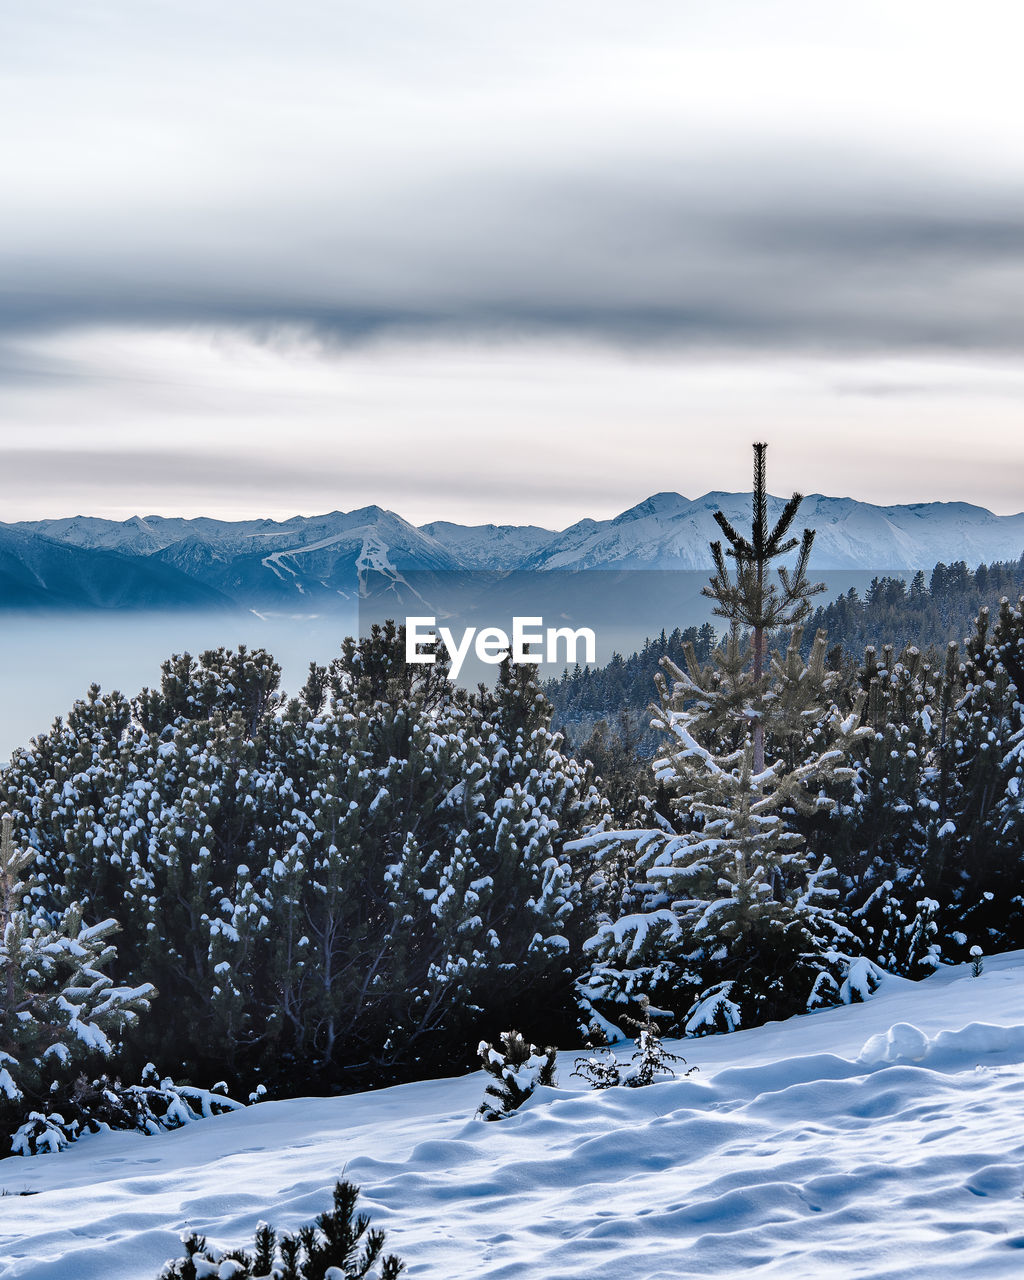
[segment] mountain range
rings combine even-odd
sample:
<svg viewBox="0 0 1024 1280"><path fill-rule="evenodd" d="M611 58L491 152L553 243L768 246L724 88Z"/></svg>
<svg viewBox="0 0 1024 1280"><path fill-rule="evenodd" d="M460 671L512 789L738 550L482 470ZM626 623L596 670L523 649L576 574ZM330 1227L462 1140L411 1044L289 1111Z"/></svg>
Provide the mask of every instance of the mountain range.
<svg viewBox="0 0 1024 1280"><path fill-rule="evenodd" d="M654 495L609 520L584 519L559 532L534 526L462 525L439 520L419 527L378 506L279 521L145 516L122 521L82 516L0 525L0 608L220 608L320 610L389 588L411 573L616 570L709 570L711 541L721 536L713 514L720 509L740 528L750 515L750 494L714 492L692 500L668 491ZM815 494L805 498L796 525L815 528L813 570L907 571L960 560L969 564L1018 559L1024 551L1024 514L1001 516L967 503L924 503L887 507ZM778 515L784 500L770 499L770 516Z"/></svg>

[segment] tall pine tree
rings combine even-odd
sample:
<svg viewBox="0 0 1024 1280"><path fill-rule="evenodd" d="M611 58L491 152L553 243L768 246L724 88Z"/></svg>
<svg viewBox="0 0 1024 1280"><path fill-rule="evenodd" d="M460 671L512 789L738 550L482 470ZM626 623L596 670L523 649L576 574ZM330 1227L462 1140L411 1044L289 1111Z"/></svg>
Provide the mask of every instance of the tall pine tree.
<svg viewBox="0 0 1024 1280"><path fill-rule="evenodd" d="M768 519L764 444L756 444L751 536L740 535L721 512L716 517L731 545L712 544L715 571L707 591L732 629L725 645L704 665L690 651L685 669L665 661L654 720L668 739L667 751L654 765L658 780L674 788L677 829L598 833L589 842L600 846L633 845L640 909L604 924L588 945L594 962L582 994L590 1000L635 998L646 989L655 1002L683 1015L685 1027L693 1033L753 1023L839 998L849 934L837 919L829 858L806 848L795 817L831 810L837 801L825 792L853 776L845 761L851 743L859 736L859 705L842 715L832 698L838 675L826 667L826 636L819 632L806 662L801 656L801 621L809 614L811 597L822 588L807 578L814 531L787 537L802 498L795 493L772 526ZM768 656L768 632L794 628L786 653ZM773 562L796 550L795 565L777 567L777 581L768 576Z"/></svg>

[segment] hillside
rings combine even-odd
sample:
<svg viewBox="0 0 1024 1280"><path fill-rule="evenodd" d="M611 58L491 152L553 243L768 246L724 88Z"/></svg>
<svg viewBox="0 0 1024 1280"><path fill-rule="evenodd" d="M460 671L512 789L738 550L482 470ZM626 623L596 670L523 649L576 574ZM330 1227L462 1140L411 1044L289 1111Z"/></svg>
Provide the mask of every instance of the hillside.
<svg viewBox="0 0 1024 1280"><path fill-rule="evenodd" d="M818 629L825 630L830 645L843 652L847 663L861 664L869 644L881 653L888 644L898 656L908 645L941 656L950 642L960 643L975 630L975 621L983 608L995 615L1002 597L1017 601L1024 592L1024 559L1004 564L981 565L972 570L965 563L937 564L928 577L921 571L909 582L900 577L875 577L862 598L854 588L815 608L804 628L804 649L807 653ZM679 665L685 665L684 643L695 643L698 658L704 663L722 637L710 623L648 637L642 647L627 656L616 654L603 666L566 671L545 683L545 692L554 709L554 722L578 747L583 745L599 721L605 721L620 738L625 715L631 754L645 761L653 757L662 739L650 728L648 711L655 694L654 680L663 654Z"/></svg>
<svg viewBox="0 0 1024 1280"><path fill-rule="evenodd" d="M700 1068L696 1075L637 1090L587 1091L571 1077L573 1054L559 1055L560 1089L539 1091L520 1114L494 1125L473 1119L485 1083L482 1073L343 1097L267 1103L157 1137L112 1132L85 1139L59 1155L0 1161L0 1253L13 1280L149 1280L167 1258L180 1255L179 1231L197 1229L222 1246L248 1243L259 1219L294 1228L327 1206L334 1179L344 1175L363 1186L365 1208L409 1266L410 1280L653 1280L757 1273L796 1280L884 1275L891 1280L976 1280L1017 1275L1024 1245L1024 951L989 958L981 978L947 967L919 984L890 977L870 1001L674 1047Z"/></svg>
<svg viewBox="0 0 1024 1280"><path fill-rule="evenodd" d="M15 527L0 525L0 609L21 610L75 610L92 609L145 610L222 610L232 608L232 601L212 584L153 558L124 555L109 549L85 547Z"/></svg>

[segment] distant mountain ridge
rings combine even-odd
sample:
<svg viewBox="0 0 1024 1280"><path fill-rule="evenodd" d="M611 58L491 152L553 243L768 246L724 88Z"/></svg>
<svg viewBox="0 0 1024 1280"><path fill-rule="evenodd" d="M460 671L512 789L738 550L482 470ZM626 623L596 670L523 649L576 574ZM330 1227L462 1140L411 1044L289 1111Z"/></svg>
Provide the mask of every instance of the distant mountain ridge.
<svg viewBox="0 0 1024 1280"><path fill-rule="evenodd" d="M584 519L559 532L534 526L465 526L441 520L418 527L378 505L280 521L138 516L122 521L82 516L0 525L0 607L143 608L232 606L251 609L325 608L398 582L410 572L444 573L458 571L708 570L711 566L709 543L721 536L713 514L720 509L737 524L749 519L750 493L712 492L692 500L673 492L657 493L609 520ZM886 507L813 493L804 500L797 523L816 529L813 570L929 570L936 562L1017 560L1024 551L1024 513L1004 517L966 503L924 503ZM771 498L771 516L781 510L783 499Z"/></svg>
<svg viewBox="0 0 1024 1280"><path fill-rule="evenodd" d="M38 535L17 527L0 525L0 609L14 610L63 609L165 609L224 610L235 606L231 598L205 583L151 558L123 555L107 549L86 548Z"/></svg>
<svg viewBox="0 0 1024 1280"><path fill-rule="evenodd" d="M885 570L931 568L936 562L964 560L970 564L1018 558L1024 550L1024 513L1000 517L983 508L961 503L936 503L881 507L852 499L813 494L803 499L796 526L816 529L812 566L818 570ZM710 570L709 543L722 537L713 515L720 509L739 527L750 520L750 493L711 492L693 501L668 491L656 494L608 521L584 520L562 532L526 566L547 569L626 568ZM769 498L769 516L774 519L782 510L784 499Z"/></svg>

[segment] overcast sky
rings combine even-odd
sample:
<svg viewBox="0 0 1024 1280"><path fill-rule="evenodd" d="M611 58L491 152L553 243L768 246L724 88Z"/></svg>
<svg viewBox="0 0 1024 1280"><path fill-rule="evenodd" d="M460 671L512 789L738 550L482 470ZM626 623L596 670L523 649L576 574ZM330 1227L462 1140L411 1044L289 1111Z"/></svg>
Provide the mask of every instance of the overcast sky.
<svg viewBox="0 0 1024 1280"><path fill-rule="evenodd" d="M283 516L379 503L412 518L564 525L584 515L609 516L658 490L745 489L752 439L768 439L771 489L842 494L882 503L966 499L1005 513L1024 509L1024 105L1024 9L1016 2L624 0L287 0L36 0L0 6L0 458L6 480L0 519L141 512Z"/></svg>

